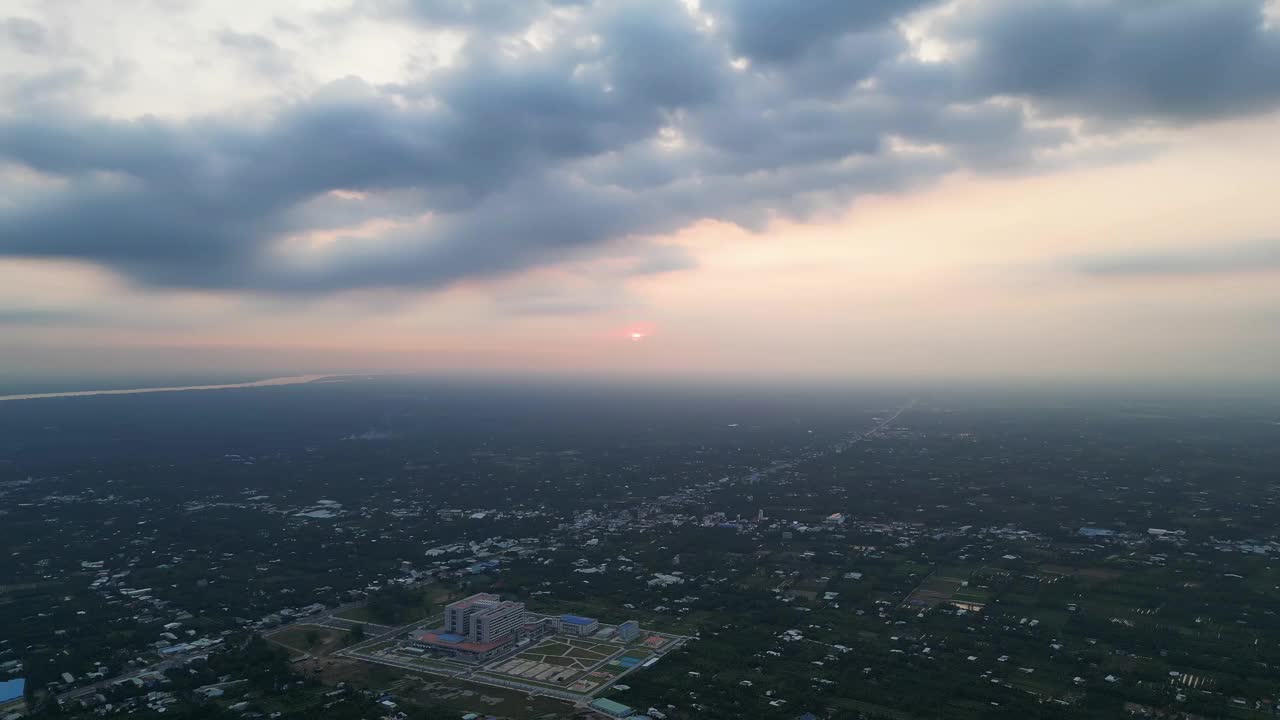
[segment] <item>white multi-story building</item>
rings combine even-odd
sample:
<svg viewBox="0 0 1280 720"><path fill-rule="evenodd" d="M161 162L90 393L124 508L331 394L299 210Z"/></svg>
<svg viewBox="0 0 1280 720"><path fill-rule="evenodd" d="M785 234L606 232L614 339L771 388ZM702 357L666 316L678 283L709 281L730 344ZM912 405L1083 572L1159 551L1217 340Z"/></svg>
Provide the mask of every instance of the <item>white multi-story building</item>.
<svg viewBox="0 0 1280 720"><path fill-rule="evenodd" d="M446 607L445 618L446 622L445 627L446 632L462 636L473 643L491 643L513 633L525 623L525 607L523 603L502 600L499 596L486 593L480 593L450 604Z"/></svg>

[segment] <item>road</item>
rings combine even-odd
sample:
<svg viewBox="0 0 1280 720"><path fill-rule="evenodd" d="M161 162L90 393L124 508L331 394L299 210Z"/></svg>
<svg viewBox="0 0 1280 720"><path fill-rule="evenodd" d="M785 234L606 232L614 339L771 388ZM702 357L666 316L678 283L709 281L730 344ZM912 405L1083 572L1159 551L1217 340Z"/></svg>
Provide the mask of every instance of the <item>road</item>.
<svg viewBox="0 0 1280 720"><path fill-rule="evenodd" d="M91 695L105 688L143 676L155 673L163 674L164 671L184 665L189 660L193 658L208 655L213 649L209 647L184 653L176 654L148 667L125 673L62 693L56 696L59 702L63 702Z"/></svg>

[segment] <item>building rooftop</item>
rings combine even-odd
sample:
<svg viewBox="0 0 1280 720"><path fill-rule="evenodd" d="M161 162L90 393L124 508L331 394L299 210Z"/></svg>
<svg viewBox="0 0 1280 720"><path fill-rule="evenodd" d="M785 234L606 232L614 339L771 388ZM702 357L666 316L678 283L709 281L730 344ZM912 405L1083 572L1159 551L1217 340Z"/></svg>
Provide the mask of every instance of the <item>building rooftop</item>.
<svg viewBox="0 0 1280 720"><path fill-rule="evenodd" d="M478 604L483 605L494 604L501 601L500 596L487 593L479 593L449 604L448 608L464 608Z"/></svg>
<svg viewBox="0 0 1280 720"><path fill-rule="evenodd" d="M568 614L566 614L559 617L562 622L574 625L589 625L597 622L597 620L590 618Z"/></svg>
<svg viewBox="0 0 1280 720"><path fill-rule="evenodd" d="M615 716L623 716L633 711L630 707L608 699L601 698L590 703L591 707Z"/></svg>
<svg viewBox="0 0 1280 720"><path fill-rule="evenodd" d="M25 679L20 678L1 682L0 683L0 703L6 703L23 697L25 688Z"/></svg>
<svg viewBox="0 0 1280 720"><path fill-rule="evenodd" d="M423 644L463 650L467 652L480 653L487 652L507 644L510 639L509 635L503 637L497 641L486 643L468 642L464 636L440 631L424 631L416 636L416 641Z"/></svg>

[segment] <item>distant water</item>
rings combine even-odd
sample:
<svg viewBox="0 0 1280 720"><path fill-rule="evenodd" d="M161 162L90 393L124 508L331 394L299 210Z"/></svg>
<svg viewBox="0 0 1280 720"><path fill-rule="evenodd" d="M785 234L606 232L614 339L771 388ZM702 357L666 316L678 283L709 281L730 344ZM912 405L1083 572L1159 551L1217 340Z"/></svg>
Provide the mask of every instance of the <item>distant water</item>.
<svg viewBox="0 0 1280 720"><path fill-rule="evenodd" d="M183 386L96 390L0 395L0 401L93 396L100 395L117 395L166 392L247 388L302 384L332 377L331 375L303 375L276 378L247 382L236 383Z"/></svg>

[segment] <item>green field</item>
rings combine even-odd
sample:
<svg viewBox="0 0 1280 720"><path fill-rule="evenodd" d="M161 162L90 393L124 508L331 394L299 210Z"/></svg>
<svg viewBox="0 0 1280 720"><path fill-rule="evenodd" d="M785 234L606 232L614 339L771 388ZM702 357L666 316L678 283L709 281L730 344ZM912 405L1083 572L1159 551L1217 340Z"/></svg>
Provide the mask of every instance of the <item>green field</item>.
<svg viewBox="0 0 1280 720"><path fill-rule="evenodd" d="M432 586L396 594L395 602L384 602L374 595L367 604L336 613L335 617L358 622L388 625L400 625L427 618L442 611L442 607L456 598L457 593L441 587Z"/></svg>
<svg viewBox="0 0 1280 720"><path fill-rule="evenodd" d="M324 657L342 648L347 633L329 628L311 625L299 625L290 627L267 636L269 640L284 647L297 655L310 654L316 657Z"/></svg>

